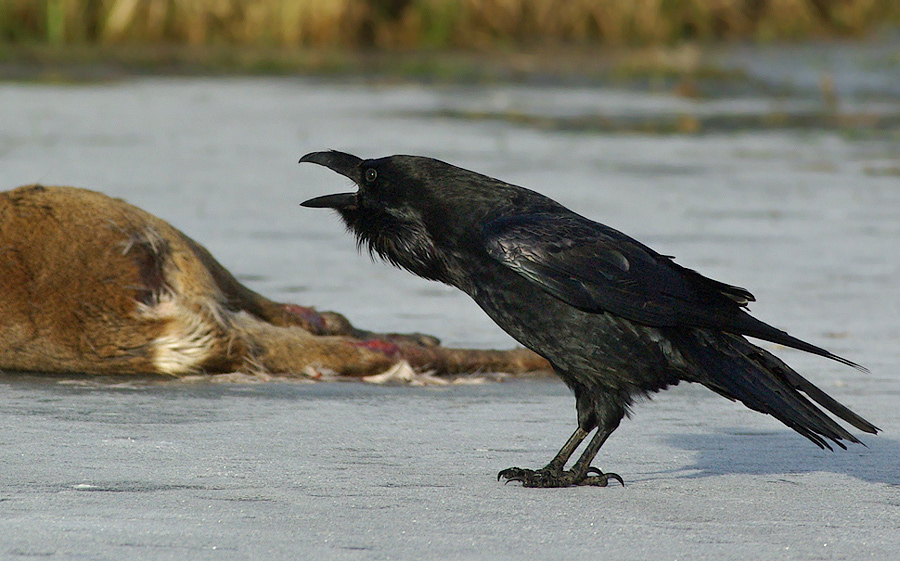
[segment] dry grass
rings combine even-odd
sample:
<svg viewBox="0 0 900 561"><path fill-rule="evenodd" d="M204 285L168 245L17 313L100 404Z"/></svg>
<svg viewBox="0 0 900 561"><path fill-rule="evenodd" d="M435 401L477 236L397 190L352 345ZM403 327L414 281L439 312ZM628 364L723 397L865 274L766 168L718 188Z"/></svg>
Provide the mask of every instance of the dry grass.
<svg viewBox="0 0 900 561"><path fill-rule="evenodd" d="M671 44L686 40L773 39L860 35L887 21L900 22L900 3L896 0L0 0L0 41L60 44L172 43L194 45L342 46L417 47L454 47L533 46L548 42L563 43L632 45Z"/></svg>

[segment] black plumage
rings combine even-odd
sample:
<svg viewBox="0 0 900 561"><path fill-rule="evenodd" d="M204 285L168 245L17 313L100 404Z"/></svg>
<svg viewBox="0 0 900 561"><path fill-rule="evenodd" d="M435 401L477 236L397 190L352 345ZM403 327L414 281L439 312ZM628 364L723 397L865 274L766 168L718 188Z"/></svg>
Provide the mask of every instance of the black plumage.
<svg viewBox="0 0 900 561"><path fill-rule="evenodd" d="M634 399L684 381L700 383L726 397L774 417L821 447L860 441L809 400L864 432L875 433L878 429L824 393L770 353L748 342L745 335L816 354L864 370L854 363L794 337L751 316L745 308L754 298L748 290L709 279L611 228L588 219L536 192L430 158L400 155L366 161L339 151L309 153L299 161L321 164L355 181L359 191L310 199L303 206L334 208L364 247L374 254L419 276L453 285L470 295L497 324L524 345L545 357L575 394L579 427L553 460L541 470L513 468L500 472L500 477L542 487L582 484L605 485L616 474L604 474L589 464L626 413ZM564 466L574 451L593 429L598 431L569 471Z"/></svg>

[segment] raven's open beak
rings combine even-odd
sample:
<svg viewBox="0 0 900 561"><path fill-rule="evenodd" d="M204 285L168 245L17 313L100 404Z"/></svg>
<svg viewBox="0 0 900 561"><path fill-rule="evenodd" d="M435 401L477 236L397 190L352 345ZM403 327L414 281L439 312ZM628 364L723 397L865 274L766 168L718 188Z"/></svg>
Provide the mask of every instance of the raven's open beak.
<svg viewBox="0 0 900 561"><path fill-rule="evenodd" d="M298 162L309 162L319 164L347 177L356 182L359 177L361 159L350 154L336 151L325 151L321 152L314 152L304 155ZM301 206L312 208L322 208L343 209L355 207L357 203L357 197L355 193L340 193L313 198L303 202Z"/></svg>

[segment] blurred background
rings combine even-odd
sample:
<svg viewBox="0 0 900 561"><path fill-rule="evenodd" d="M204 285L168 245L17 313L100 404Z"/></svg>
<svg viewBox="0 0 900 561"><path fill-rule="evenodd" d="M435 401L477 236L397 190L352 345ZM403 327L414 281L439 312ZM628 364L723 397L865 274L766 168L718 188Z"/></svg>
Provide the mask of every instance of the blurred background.
<svg viewBox="0 0 900 561"><path fill-rule="evenodd" d="M130 43L207 45L214 44L327 47L434 48L509 48L550 42L615 45L675 44L682 41L803 39L816 37L861 36L890 22L900 22L900 4L892 0L4 0L0 5L0 34L5 42L26 42L56 44L115 44Z"/></svg>

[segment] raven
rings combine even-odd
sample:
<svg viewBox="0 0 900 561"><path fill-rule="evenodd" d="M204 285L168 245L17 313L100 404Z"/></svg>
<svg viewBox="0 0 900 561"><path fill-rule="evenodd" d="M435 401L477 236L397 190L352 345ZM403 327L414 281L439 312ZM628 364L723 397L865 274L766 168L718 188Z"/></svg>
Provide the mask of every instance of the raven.
<svg viewBox="0 0 900 561"><path fill-rule="evenodd" d="M578 427L551 462L541 469L508 468L497 476L529 487L604 486L612 479L622 482L620 475L603 472L590 465L602 445L628 412L633 400L684 381L699 383L727 398L773 416L823 449L860 441L809 400L862 431L875 434L879 429L842 405L770 353L746 340L747 335L832 359L864 371L863 367L794 337L747 314L746 307L755 297L745 289L715 281L679 264L620 232L581 216L542 194L430 158L401 155L366 160L338 151L308 153L299 160L326 166L357 184L357 192L322 196L300 203L305 207L334 209L369 253L424 278L443 282L467 293L500 327L524 345L546 358L575 395ZM570 457L592 431L597 431L571 469L564 469Z"/></svg>

